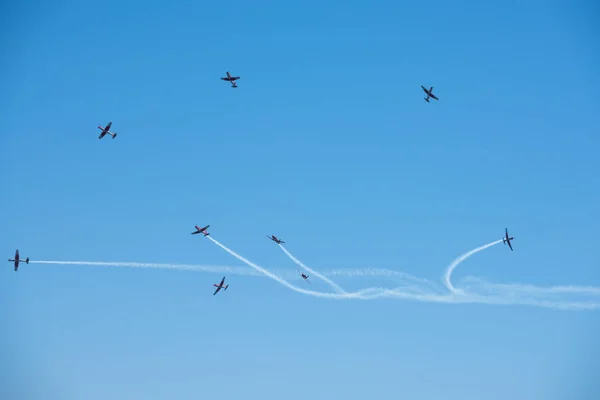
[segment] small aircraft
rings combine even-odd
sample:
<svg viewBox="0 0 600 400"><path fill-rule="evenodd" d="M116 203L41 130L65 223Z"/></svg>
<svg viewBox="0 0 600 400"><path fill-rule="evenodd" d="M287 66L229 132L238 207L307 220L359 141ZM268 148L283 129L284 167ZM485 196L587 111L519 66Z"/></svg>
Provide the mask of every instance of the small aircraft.
<svg viewBox="0 0 600 400"><path fill-rule="evenodd" d="M273 241L277 243L278 244L286 243L280 239L279 240L276 236L272 235L273 236L268 236L266 237Z"/></svg>
<svg viewBox="0 0 600 400"><path fill-rule="evenodd" d="M111 135L113 139L117 136L117 133L110 132L110 127L111 129L112 122L109 122L107 126L105 127L100 126L102 125L98 125L98 129L99 129L102 131L99 137L99 139L101 139L107 134Z"/></svg>
<svg viewBox="0 0 600 400"><path fill-rule="evenodd" d="M191 233L192 235L200 233L203 233L205 237L206 236L210 235L210 233L206 231L207 229L210 225L207 225L201 228L196 225L195 224L196 231Z"/></svg>
<svg viewBox="0 0 600 400"><path fill-rule="evenodd" d="M308 281L309 276L303 273L298 269L297 269L300 274L302 278L310 284L312 282Z"/></svg>
<svg viewBox="0 0 600 400"><path fill-rule="evenodd" d="M427 95L426 99L425 97L425 102L426 100L429 104L429 99L430 97L436 99L434 100L439 100L439 98L435 96L432 92L432 91L434 87L432 86L428 91L422 84L421 87L425 92Z"/></svg>
<svg viewBox="0 0 600 400"><path fill-rule="evenodd" d="M224 285L225 278L224 276L219 284L214 284L213 286L217 287L217 288L213 294L214 295L216 295L223 287L226 291L229 285Z"/></svg>
<svg viewBox="0 0 600 400"><path fill-rule="evenodd" d="M237 85L235 81L241 78L238 76L235 77L231 76L229 72L226 72L227 76L228 77L222 77L221 79L229 82L232 84L232 88L237 88Z"/></svg>
<svg viewBox="0 0 600 400"><path fill-rule="evenodd" d="M503 239L503 243L508 245L510 248L512 252L513 250L512 246L510 242L510 241L514 239L514 237L509 237L508 232L506 227L505 229L505 237Z"/></svg>
<svg viewBox="0 0 600 400"><path fill-rule="evenodd" d="M16 271L18 270L19 262L23 260L20 260L19 250L17 249L15 254L15 258L13 259L8 259L9 262L14 262L14 271ZM24 260L28 265L29 261L29 257L28 257Z"/></svg>

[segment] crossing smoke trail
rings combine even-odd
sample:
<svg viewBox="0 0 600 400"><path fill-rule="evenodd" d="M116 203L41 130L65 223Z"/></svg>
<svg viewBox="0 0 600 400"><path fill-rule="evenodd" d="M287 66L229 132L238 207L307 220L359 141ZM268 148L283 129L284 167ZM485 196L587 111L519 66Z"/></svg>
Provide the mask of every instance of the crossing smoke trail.
<svg viewBox="0 0 600 400"><path fill-rule="evenodd" d="M293 285L285 280L272 273L265 269L251 262L240 255L231 250L210 236L205 236L210 240L218 246L234 257L267 276L292 290L299 293L310 295L318 297L333 298L345 298L358 297L357 294L335 294L318 292L310 290L303 289Z"/></svg>
<svg viewBox="0 0 600 400"><path fill-rule="evenodd" d="M214 239L210 237L208 238L227 252L243 262L261 272L285 286L297 292L313 296L337 299L360 299L365 300L388 297L394 297L429 302L452 303L477 303L503 305L513 305L518 304L565 310L590 310L600 308L600 301L588 302L565 301L560 299L543 299L544 292L557 293L560 287L548 288L530 287L531 296L527 297L517 291L511 293L501 292L495 295L483 295L475 293L467 293L452 286L450 279L453 271L460 263L472 255L503 241L501 240L493 242L470 251L462 255L452 262L448 268L445 275L446 283L452 294L448 295L441 295L414 287L410 290L406 290L378 288L369 288L351 293L323 293L299 288L295 286L242 257ZM600 288L585 288L587 294L600 296ZM513 285L512 288L519 287L524 285ZM459 292L462 296L455 296Z"/></svg>
<svg viewBox="0 0 600 400"><path fill-rule="evenodd" d="M283 246L280 243L279 246L286 255L293 261L298 265L303 268L311 274L321 279L327 283L332 287L339 293L348 293L335 283L323 275L313 270L305 265L295 257Z"/></svg>
<svg viewBox="0 0 600 400"><path fill-rule="evenodd" d="M209 237L214 243L251 268L244 267L159 263L77 261L39 261L31 260L29 264L52 264L144 268L179 270L214 273L227 273L237 275L268 277L296 292L315 297L335 299L351 299L370 300L380 298L395 298L425 302L452 303L473 303L503 305L525 305L563 310L591 310L600 308L600 287L565 286L543 287L524 284L498 284L487 282L480 278L469 276L461 280L461 289L453 287L450 280L453 271L459 264L470 256L500 242L496 241L465 253L452 262L446 271L445 278L450 294L443 294L428 280L397 271L373 268L353 269L334 269L322 275L356 277L385 277L401 279L402 285L393 289L372 287L354 292L338 293L323 293L298 287L269 271L251 262ZM297 274L285 271L290 277L300 280Z"/></svg>
<svg viewBox="0 0 600 400"><path fill-rule="evenodd" d="M452 285L451 281L451 277L452 273L456 267L466 259L475 254L499 243L504 240L501 239L485 245L484 245L465 253L454 260L447 269L445 275L445 284L448 289L454 294L464 294L464 291L457 289Z"/></svg>
<svg viewBox="0 0 600 400"><path fill-rule="evenodd" d="M447 296L438 295L431 293L421 293L420 289L414 292L397 290L393 290L381 288L369 288L351 293L325 293L301 288L294 285L265 269L251 262L219 242L210 236L207 236L207 238L231 255L253 268L290 289L299 293L315 297L335 299L358 299L369 300L384 297L399 297L416 300L438 302L451 302L454 300Z"/></svg>

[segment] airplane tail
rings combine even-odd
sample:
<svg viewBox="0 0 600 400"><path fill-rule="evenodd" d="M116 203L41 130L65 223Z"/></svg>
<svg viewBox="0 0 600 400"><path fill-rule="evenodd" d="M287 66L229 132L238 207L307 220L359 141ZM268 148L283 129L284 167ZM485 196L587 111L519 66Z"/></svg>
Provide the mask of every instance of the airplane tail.
<svg viewBox="0 0 600 400"><path fill-rule="evenodd" d="M424 98L425 101L429 103L430 102L428 98Z"/></svg>
<svg viewBox="0 0 600 400"><path fill-rule="evenodd" d="M229 285L227 284L224 289L224 290L228 290L227 289Z"/></svg>
<svg viewBox="0 0 600 400"><path fill-rule="evenodd" d="M114 133L112 137L113 139L116 138L117 134L118 133Z"/></svg>
<svg viewBox="0 0 600 400"><path fill-rule="evenodd" d="M29 265L29 257L27 257L25 261L27 265L28 263Z"/></svg>

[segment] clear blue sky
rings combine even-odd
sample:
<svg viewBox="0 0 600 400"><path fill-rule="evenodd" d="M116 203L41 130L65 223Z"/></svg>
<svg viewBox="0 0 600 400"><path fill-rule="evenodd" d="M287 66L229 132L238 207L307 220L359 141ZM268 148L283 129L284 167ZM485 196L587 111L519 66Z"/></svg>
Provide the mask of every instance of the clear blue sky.
<svg viewBox="0 0 600 400"><path fill-rule="evenodd" d="M15 247L33 260L116 261L243 267L242 263L200 235L189 235L195 224L211 224L212 237L266 269L293 274L297 266L264 235L282 236L289 251L314 270L383 268L429 279L445 294L441 276L450 262L466 251L501 238L505 227L516 237L512 254L502 243L475 255L455 270L454 284L471 275L496 284L600 286L598 232L600 217L600 141L599 6L593 2L485 2L303 1L147 2L135 1L71 2L24 2L1 5L1 152L0 241L4 257L13 257ZM384 399L463 400L598 399L600 310L573 311L514 304L449 304L386 298L374 300L329 300L298 294L268 278L228 273L229 290L212 297L213 286L224 274L156 269L23 264L16 274L8 262L0 271L0 397L7 399L289 399ZM399 285L392 277L331 277L346 290ZM312 287L296 277L293 284L327 293L332 289L312 276ZM119 136L98 140L98 125L110 122ZM441 101L426 103L420 85L433 86ZM219 79L227 70L241 77L235 90ZM501 295L513 299L510 287Z"/></svg>

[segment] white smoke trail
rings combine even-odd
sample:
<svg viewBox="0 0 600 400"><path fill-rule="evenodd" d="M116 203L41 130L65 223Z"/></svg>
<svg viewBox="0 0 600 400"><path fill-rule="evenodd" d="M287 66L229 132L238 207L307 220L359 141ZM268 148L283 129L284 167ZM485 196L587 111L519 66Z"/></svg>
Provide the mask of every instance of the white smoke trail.
<svg viewBox="0 0 600 400"><path fill-rule="evenodd" d="M290 253L283 245L279 244L279 246L286 255L299 266L303 268L311 274L321 279L327 283L339 293L348 293L334 282L323 275L305 265Z"/></svg>
<svg viewBox="0 0 600 400"><path fill-rule="evenodd" d="M590 302L583 302L563 301L555 299L548 300L539 298L541 293L545 290L556 291L556 288L546 288L536 293L531 285L530 290L534 294L533 298L527 298L521 294L509 296L505 293L501 293L494 295L482 295L475 293L466 293L453 287L450 280L452 272L460 263L472 255L503 241L501 240L493 242L470 251L457 258L448 268L446 275L446 283L452 291L452 295L441 295L431 292L424 291L422 288L412 287L401 289L369 288L351 293L324 293L301 289L274 275L265 269L252 263L215 240L209 237L217 245L241 261L270 277L285 286L297 292L318 297L323 297L335 299L355 299L370 300L380 298L388 298L392 297L429 302L454 303L477 303L503 305L514 305L518 304L565 310L591 310L600 308L600 301ZM587 294L597 294L600 288L588 288ZM461 296L456 296L455 293L461 293Z"/></svg>
<svg viewBox="0 0 600 400"><path fill-rule="evenodd" d="M451 295L441 294L426 287L433 284L427 280L419 278L400 272L389 270L372 268L360 269L340 269L328 271L327 276L370 276L401 277L405 284L393 289L373 287L350 293L322 293L297 287L263 268L251 262L209 237L215 244L252 268L238 267L156 263L73 261L30 261L30 264L55 264L168 269L215 273L226 273L253 276L266 276L296 292L316 297L335 299L353 299L370 300L382 298L395 298L425 302L452 303L472 303L502 305L525 305L563 310L592 310L600 308L600 288L596 287L564 286L544 287L522 284L494 284L475 277L465 277L460 282L466 282L465 290L455 288L450 284L454 291ZM500 242L500 240L467 252L452 263L446 272L447 283L450 282L452 271L464 260L475 253ZM573 301L576 296L594 298ZM300 279L297 275L287 273L291 276ZM456 296L454 292L460 292L462 296ZM563 299L566 294L570 299Z"/></svg>
<svg viewBox="0 0 600 400"><path fill-rule="evenodd" d="M485 245L484 245L465 253L454 260L449 266L446 271L444 279L446 287L454 294L464 294L464 291L457 289L452 285L451 281L451 277L452 273L456 267L466 259L475 254L479 252L497 244L504 240L501 239Z"/></svg>
<svg viewBox="0 0 600 400"><path fill-rule="evenodd" d="M488 282L478 277L468 276L460 280L468 284L473 284L474 284L476 289L490 292L505 293L518 293L522 295L539 295L541 294L550 296L555 295L569 294L587 296L595 296L600 297L600 288L588 286L575 286L571 285L567 286L555 286L543 287L526 284L501 284ZM471 289L471 285L467 286Z"/></svg>
<svg viewBox="0 0 600 400"><path fill-rule="evenodd" d="M111 267L142 268L163 269L180 270L184 270L200 272L219 273L229 273L237 275L261 275L258 273L245 267L212 266L202 265L179 264L157 263L122 262L106 262L84 261L37 261L31 260L29 264L43 264L66 265L106 266Z"/></svg>
<svg viewBox="0 0 600 400"><path fill-rule="evenodd" d="M283 285L296 292L317 297L321 297L338 299L343 298L356 298L360 296L357 293L349 294L335 294L318 292L297 287L276 275L246 259L228 248L210 236L205 236L211 241L236 258L251 267Z"/></svg>
<svg viewBox="0 0 600 400"><path fill-rule="evenodd" d="M248 267L236 266L209 265L187 264L155 263L130 262L126 261L105 262L95 261L71 261L49 260L31 260L30 264L78 265L87 266L138 268L163 269L185 270L190 271L221 274L219 273L225 273L243 276L251 276L266 277L263 273ZM402 280L410 281L432 285L433 283L426 279L418 278L406 273L387 269L369 268L354 268L350 269L337 269L327 270L321 274L325 276L354 278L357 277L373 277L398 278ZM296 273L288 270L279 270L273 272L279 276L284 276L289 279L301 279Z"/></svg>

